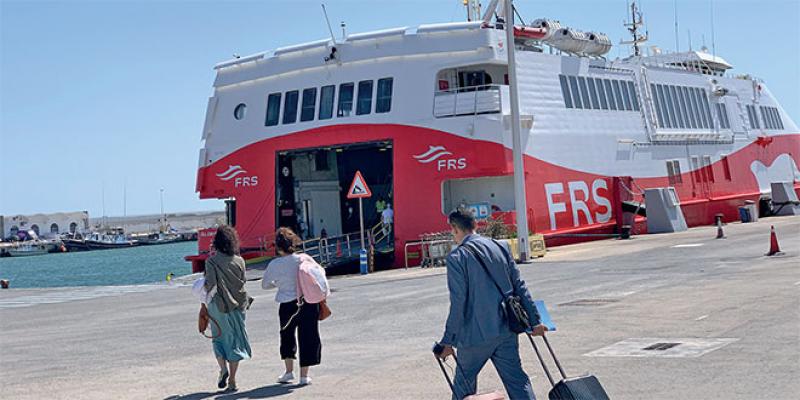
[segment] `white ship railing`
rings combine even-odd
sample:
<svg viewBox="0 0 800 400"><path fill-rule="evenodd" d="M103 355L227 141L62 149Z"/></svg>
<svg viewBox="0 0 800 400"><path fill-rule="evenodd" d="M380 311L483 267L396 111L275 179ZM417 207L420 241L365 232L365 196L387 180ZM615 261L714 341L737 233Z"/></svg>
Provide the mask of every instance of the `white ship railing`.
<svg viewBox="0 0 800 400"><path fill-rule="evenodd" d="M508 87L504 85L481 85L437 91L434 96L433 113L434 117L438 118L495 113L501 113L503 109L503 98L508 94Z"/></svg>

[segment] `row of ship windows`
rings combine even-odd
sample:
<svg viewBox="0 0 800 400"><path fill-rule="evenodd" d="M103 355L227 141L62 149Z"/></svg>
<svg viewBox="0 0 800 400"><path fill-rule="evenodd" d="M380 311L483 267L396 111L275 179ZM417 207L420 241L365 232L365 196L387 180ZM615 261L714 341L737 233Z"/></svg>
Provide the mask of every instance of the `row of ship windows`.
<svg viewBox="0 0 800 400"><path fill-rule="evenodd" d="M632 81L597 78L559 75L562 92L566 108L585 109L595 109L629 111L639 111L639 103Z"/></svg>
<svg viewBox="0 0 800 400"><path fill-rule="evenodd" d="M713 129L714 123L711 113L708 99L705 89L681 86L656 84L651 84L651 90L653 94L654 104L657 110L658 124L659 128L682 129ZM729 123L727 117L727 111L724 105L717 104L716 111L722 128L729 128Z"/></svg>
<svg viewBox="0 0 800 400"><path fill-rule="evenodd" d="M691 156L691 166L694 170L692 174L693 181L696 183L712 183L716 182L714 171L712 164L710 155L703 155L702 158L699 156ZM683 184L683 179L679 160L667 160L666 165L669 183L672 185ZM729 181L733 180L727 156L723 155L720 160L720 162L725 180Z"/></svg>
<svg viewBox="0 0 800 400"><path fill-rule="evenodd" d="M763 123L765 129L771 129L775 130L784 128L780 114L776 107L760 106L761 115ZM756 110L755 105L747 105L747 109L748 117L751 129L760 129L761 127Z"/></svg>
<svg viewBox="0 0 800 400"><path fill-rule="evenodd" d="M336 92L336 85L328 85L320 88L319 105L317 109L317 87L307 88L302 91L302 98L299 90L288 91L284 93L272 93L268 95L265 122L265 126L274 126L279 124L291 124L297 122L299 109L299 118L300 122L311 121L315 119L324 120L331 119L333 115ZM374 80L364 80L357 83L357 92L355 82L343 83L339 85L339 92L336 117L346 117L352 115L355 98L355 115L368 115L373 111ZM393 86L393 77L378 79L377 84L377 96L375 96L375 113L388 113L391 109ZM244 118L246 106L242 103L234 109L234 118L238 120Z"/></svg>

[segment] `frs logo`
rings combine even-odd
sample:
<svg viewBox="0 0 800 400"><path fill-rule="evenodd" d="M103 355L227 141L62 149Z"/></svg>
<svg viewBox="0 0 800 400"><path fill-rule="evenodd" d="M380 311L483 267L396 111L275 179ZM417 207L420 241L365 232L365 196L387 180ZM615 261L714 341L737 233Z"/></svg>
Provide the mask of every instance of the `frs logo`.
<svg viewBox="0 0 800 400"><path fill-rule="evenodd" d="M232 180L234 181L234 187L241 187L258 186L258 176L239 176L247 174L247 171L238 165L230 165L226 171L215 175L221 180L226 182Z"/></svg>
<svg viewBox="0 0 800 400"><path fill-rule="evenodd" d="M430 163L435 161L437 166L437 171L448 170L464 170L467 166L466 158L459 158L445 157L453 155L442 146L429 146L429 149L425 153L413 156L418 162L425 164Z"/></svg>
<svg viewBox="0 0 800 400"><path fill-rule="evenodd" d="M612 208L610 200L602 194L601 190L608 193L608 186L605 179L595 179L590 188L585 181L571 181L567 183L568 195L568 201L557 201L556 196L564 199L566 196L564 184L560 182L548 183L544 184L549 213L551 230L557 230L557 213L567 213L568 205L571 210L573 227L578 227L583 219L589 224L608 222L611 218Z"/></svg>

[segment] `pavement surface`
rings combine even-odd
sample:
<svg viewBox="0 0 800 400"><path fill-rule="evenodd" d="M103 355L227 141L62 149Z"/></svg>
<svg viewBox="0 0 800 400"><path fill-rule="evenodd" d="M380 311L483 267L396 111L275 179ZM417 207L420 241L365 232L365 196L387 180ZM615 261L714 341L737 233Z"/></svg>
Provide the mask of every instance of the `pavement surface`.
<svg viewBox="0 0 800 400"><path fill-rule="evenodd" d="M429 350L441 335L448 305L444 268L413 269L332 278L331 319L322 322L323 364L312 369L313 385L305 387L273 384L283 367L278 354L278 316L273 290L264 291L256 280L247 285L256 300L246 319L254 358L241 364L237 393L218 393L215 384L217 369L209 341L195 332L198 304L187 285L159 286L1 290L0 299L0 399L229 399L302 398L312 399L447 399L450 392ZM800 217L774 217L750 224L730 224L725 227L726 239L715 240L715 227L698 227L683 233L639 236L627 241L607 240L551 249L547 256L519 268L535 296L546 301L559 330L548 335L568 375L595 373L613 399L798 399L800 383ZM546 398L549 385L528 342L520 340L521 355L539 398ZM494 368L488 363L479 380L479 392L503 389ZM767 258L770 225L774 225L785 255ZM659 342L661 350L641 350Z"/></svg>

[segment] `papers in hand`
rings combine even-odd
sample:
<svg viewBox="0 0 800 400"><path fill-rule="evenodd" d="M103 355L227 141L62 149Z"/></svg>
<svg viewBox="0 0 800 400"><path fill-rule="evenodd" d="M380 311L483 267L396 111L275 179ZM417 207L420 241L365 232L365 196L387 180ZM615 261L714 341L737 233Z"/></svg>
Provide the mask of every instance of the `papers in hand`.
<svg viewBox="0 0 800 400"><path fill-rule="evenodd" d="M556 327L547 309L543 300L535 300L534 303L540 316L540 323L544 325L548 328L548 331L555 331Z"/></svg>

